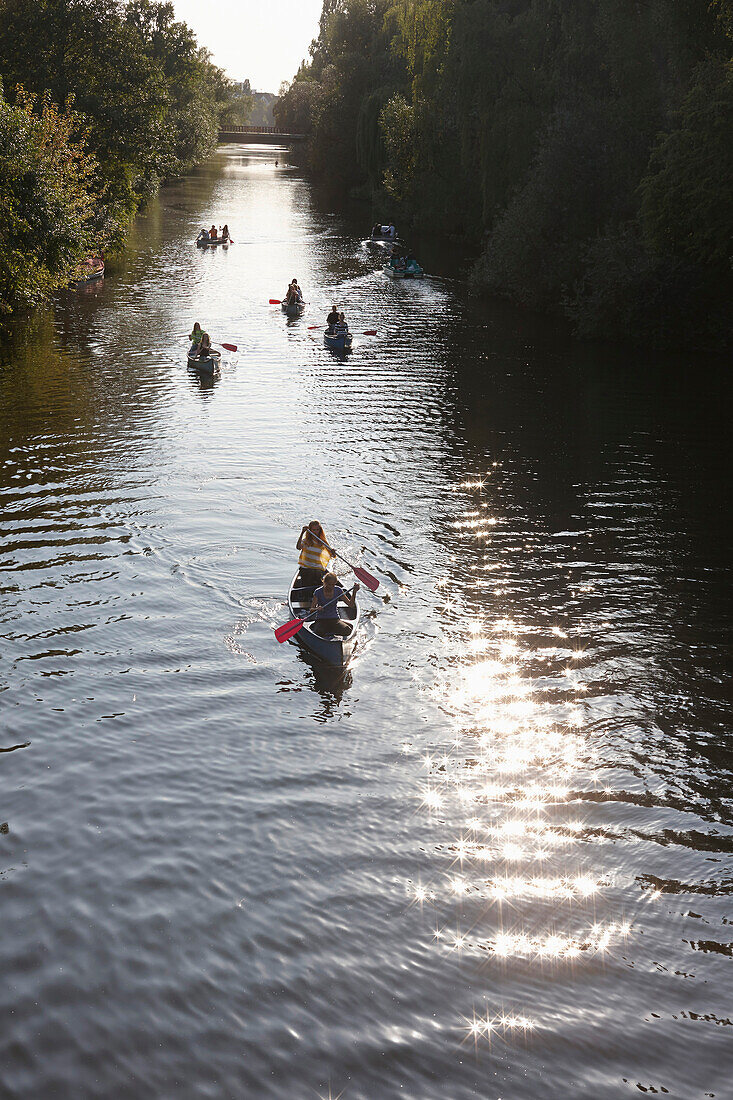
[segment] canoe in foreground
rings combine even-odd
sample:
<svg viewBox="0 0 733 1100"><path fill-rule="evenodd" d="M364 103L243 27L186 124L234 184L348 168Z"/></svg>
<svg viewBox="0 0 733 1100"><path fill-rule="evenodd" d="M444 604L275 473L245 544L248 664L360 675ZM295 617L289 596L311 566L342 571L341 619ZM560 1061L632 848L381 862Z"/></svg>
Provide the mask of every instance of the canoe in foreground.
<svg viewBox="0 0 733 1100"><path fill-rule="evenodd" d="M284 299L281 303L282 310L287 316L292 317L300 316L304 312L305 306L305 302L298 302L289 304Z"/></svg>
<svg viewBox="0 0 733 1100"><path fill-rule="evenodd" d="M220 367L221 353L212 349L209 355L203 358L197 354L189 352L187 356L188 366L202 374L212 375L218 372Z"/></svg>
<svg viewBox="0 0 733 1100"><path fill-rule="evenodd" d="M350 333L341 333L337 334L326 331L324 334L324 340L325 346L332 350L343 352L351 349L354 336Z"/></svg>
<svg viewBox="0 0 733 1100"><path fill-rule="evenodd" d="M329 638L322 637L313 631L314 620L307 621L292 640L334 667L345 667L353 655L357 645L360 607L352 608L340 601L337 605L339 617L349 625L350 633L345 637L336 636ZM308 613L315 588L298 586L299 572L295 573L288 594L288 604L292 618L302 618Z"/></svg>

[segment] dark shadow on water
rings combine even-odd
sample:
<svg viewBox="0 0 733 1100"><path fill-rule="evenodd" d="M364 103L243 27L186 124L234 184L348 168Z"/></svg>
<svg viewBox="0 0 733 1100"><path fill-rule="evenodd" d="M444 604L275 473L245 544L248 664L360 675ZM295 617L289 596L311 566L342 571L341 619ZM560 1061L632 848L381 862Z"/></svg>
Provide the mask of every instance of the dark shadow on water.
<svg viewBox="0 0 733 1100"><path fill-rule="evenodd" d="M204 398L208 397L220 380L220 375L205 375L192 368L187 366L187 373L191 388Z"/></svg>
<svg viewBox="0 0 733 1100"><path fill-rule="evenodd" d="M319 721L326 721L336 716L346 692L353 684L353 677L349 668L343 669L332 667L319 659L305 652L296 645L300 662L308 667L312 675L310 684L320 696L323 704L321 712L313 716Z"/></svg>

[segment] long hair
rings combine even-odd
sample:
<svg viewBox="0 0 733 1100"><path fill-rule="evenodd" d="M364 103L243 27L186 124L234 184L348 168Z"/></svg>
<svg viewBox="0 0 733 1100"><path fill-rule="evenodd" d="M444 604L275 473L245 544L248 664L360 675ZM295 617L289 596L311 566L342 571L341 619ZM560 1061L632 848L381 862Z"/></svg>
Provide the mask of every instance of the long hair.
<svg viewBox="0 0 733 1100"><path fill-rule="evenodd" d="M320 522L314 520L309 523L306 529L305 539L308 544L317 546L322 548L322 544L317 540L320 539L326 541L325 533Z"/></svg>

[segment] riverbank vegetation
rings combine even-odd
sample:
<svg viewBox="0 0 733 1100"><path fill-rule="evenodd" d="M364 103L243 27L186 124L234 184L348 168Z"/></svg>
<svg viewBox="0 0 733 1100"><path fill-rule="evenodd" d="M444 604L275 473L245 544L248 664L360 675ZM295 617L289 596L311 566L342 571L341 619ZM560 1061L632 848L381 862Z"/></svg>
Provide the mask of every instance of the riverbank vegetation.
<svg viewBox="0 0 733 1100"><path fill-rule="evenodd" d="M325 0L317 40L275 109L278 126L307 134L310 170L335 190L371 196L375 216L460 238L481 253L474 270L476 285L539 310L564 311L582 335L632 338L641 342L699 344L721 347L730 342L731 258L733 251L733 60L733 0L650 0L642 5L623 0L354 0Z"/></svg>
<svg viewBox="0 0 733 1100"><path fill-rule="evenodd" d="M175 20L173 5L145 0L82 0L0 0L0 231L0 324L18 305L33 304L54 289L68 284L81 259L92 252L121 247L132 216L162 180L185 172L216 148L220 115L231 100L230 84L186 25Z"/></svg>

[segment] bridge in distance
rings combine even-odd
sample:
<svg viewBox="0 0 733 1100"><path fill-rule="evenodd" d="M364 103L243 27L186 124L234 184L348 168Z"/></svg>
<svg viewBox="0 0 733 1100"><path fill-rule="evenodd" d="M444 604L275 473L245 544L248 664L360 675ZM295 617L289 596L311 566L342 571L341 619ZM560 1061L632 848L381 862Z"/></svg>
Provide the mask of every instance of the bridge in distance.
<svg viewBox="0 0 733 1100"><path fill-rule="evenodd" d="M305 140L305 135L288 132L276 127L262 126L258 127L236 126L229 126L219 131L219 141L223 143L237 142L241 143L270 144L277 145L298 142Z"/></svg>

